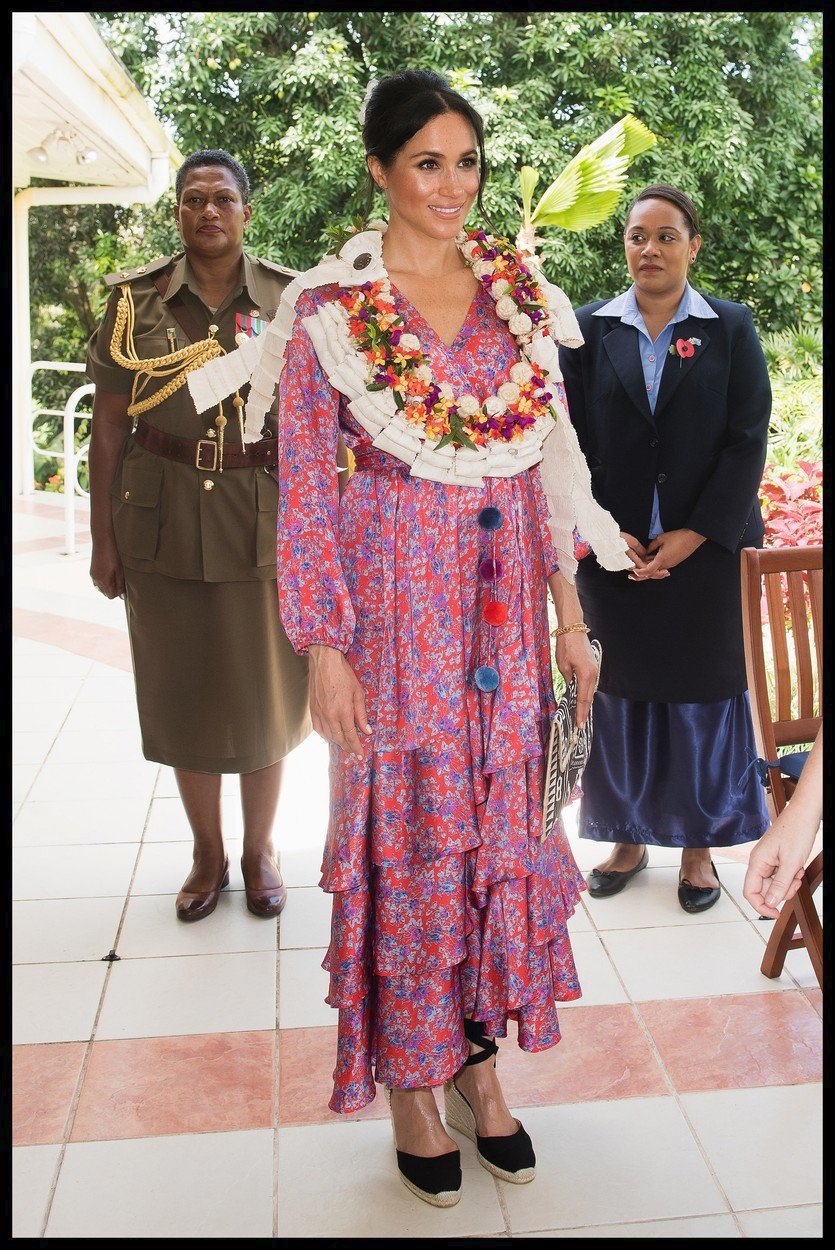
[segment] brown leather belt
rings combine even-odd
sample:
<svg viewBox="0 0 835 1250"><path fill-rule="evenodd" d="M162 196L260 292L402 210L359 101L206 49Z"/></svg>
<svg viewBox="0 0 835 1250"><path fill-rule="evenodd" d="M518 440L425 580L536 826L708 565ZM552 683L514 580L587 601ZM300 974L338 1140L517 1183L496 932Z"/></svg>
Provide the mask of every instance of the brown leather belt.
<svg viewBox="0 0 835 1250"><path fill-rule="evenodd" d="M136 442L150 452L165 458L189 464L202 471L213 472L219 470L217 439L189 440L165 433L147 423L139 416L134 433ZM225 443L223 453L223 469L273 467L277 464L277 439L273 437L248 446L245 451L238 445Z"/></svg>

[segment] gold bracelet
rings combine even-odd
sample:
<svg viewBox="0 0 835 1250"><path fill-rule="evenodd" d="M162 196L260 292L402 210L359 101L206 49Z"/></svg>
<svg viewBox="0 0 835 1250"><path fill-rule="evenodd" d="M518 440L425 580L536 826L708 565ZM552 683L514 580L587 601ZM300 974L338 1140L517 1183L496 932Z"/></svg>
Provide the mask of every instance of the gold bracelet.
<svg viewBox="0 0 835 1250"><path fill-rule="evenodd" d="M565 626L558 627L551 631L552 637L559 637L565 634L573 632L581 632L586 634L590 634L590 627L584 623L581 622Z"/></svg>

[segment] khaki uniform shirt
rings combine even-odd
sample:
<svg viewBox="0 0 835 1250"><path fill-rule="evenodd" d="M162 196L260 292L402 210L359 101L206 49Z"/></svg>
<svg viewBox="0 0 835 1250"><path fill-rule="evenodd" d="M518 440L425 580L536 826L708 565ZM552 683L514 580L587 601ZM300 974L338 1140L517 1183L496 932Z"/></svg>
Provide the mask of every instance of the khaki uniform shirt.
<svg viewBox="0 0 835 1250"><path fill-rule="evenodd" d="M137 444L132 434L127 437L111 489L113 520L120 558L126 568L163 574L175 578L216 582L276 579L275 550L278 489L274 472L262 467L207 471L153 454ZM219 327L214 337L227 352L235 349L236 313L271 320L294 271L243 253L239 282L215 312L205 305L185 253L107 277L105 282L114 288L101 324L88 343L87 374L103 391L130 396L135 374L112 360L111 343L121 285L129 282L135 307L134 342L136 355L143 360L167 355L172 349L168 330L173 330L175 350L186 346L190 339L167 304L179 293L202 337L207 338L210 323ZM141 414L144 421L166 433L191 440L215 438L216 407L198 415L185 383L164 401ZM225 447L241 447L239 416L229 397L223 401ZM147 398L166 384L168 378L151 378L140 398ZM163 272L171 275L164 298L151 280ZM276 437L276 400L265 421L272 437ZM247 386L239 392L246 401ZM124 335L119 349L125 353Z"/></svg>

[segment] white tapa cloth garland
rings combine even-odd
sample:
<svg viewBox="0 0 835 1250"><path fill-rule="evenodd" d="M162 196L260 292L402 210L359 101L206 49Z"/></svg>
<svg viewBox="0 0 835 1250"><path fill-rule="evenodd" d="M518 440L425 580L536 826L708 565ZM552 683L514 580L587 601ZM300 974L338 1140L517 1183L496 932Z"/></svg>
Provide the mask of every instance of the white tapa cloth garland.
<svg viewBox="0 0 835 1250"><path fill-rule="evenodd" d="M548 524L563 575L572 583L577 565L572 542L575 527L592 548L601 566L613 571L632 568L615 519L593 499L589 470L570 421L555 392L561 378L556 341L573 348L584 342L566 294L538 274L537 279L546 292L550 317L548 333L537 333L520 342L521 357L537 367L553 391L556 418L542 417L512 444L495 441L477 449L447 445L437 451L421 429L409 423L396 406L391 391L367 391L367 363L351 344L344 307L334 301L323 305L303 321L330 384L348 399L350 410L360 425L372 436L373 445L408 464L412 476L463 486L481 486L484 477L511 477L541 462L541 478L550 512ZM328 255L316 266L294 278L283 293L275 316L260 336L244 339L236 350L189 374L187 384L198 413L205 411L250 382L244 436L246 444L260 440L265 417L273 401L296 316L295 305L302 291L332 284L347 287L387 279L382 256L382 233L372 229L352 235L336 256Z"/></svg>

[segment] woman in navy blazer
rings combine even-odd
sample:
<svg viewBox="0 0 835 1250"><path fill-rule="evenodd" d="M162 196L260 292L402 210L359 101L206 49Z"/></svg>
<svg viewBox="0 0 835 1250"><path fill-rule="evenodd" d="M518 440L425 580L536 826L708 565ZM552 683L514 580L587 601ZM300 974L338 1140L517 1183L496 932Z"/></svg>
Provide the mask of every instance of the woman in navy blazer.
<svg viewBox="0 0 835 1250"><path fill-rule="evenodd" d="M764 533L757 495L766 453L771 393L764 357L748 307L699 294L686 279L701 245L697 211L690 197L665 183L646 188L630 206L623 238L632 287L612 300L595 302L577 311L585 346L560 352L570 414L590 468L595 498L617 519L635 565L631 573L607 573L591 556L580 563L576 581L586 620L603 647L603 664L595 707L595 743L583 780L580 836L616 844L610 856L589 874L589 891L598 898L616 893L648 862L647 845L682 848L678 898L685 911L703 911L719 898L719 884L710 849L757 839L768 825L761 787L749 762L756 754L748 699L741 622L739 551L745 545L761 545Z"/></svg>

